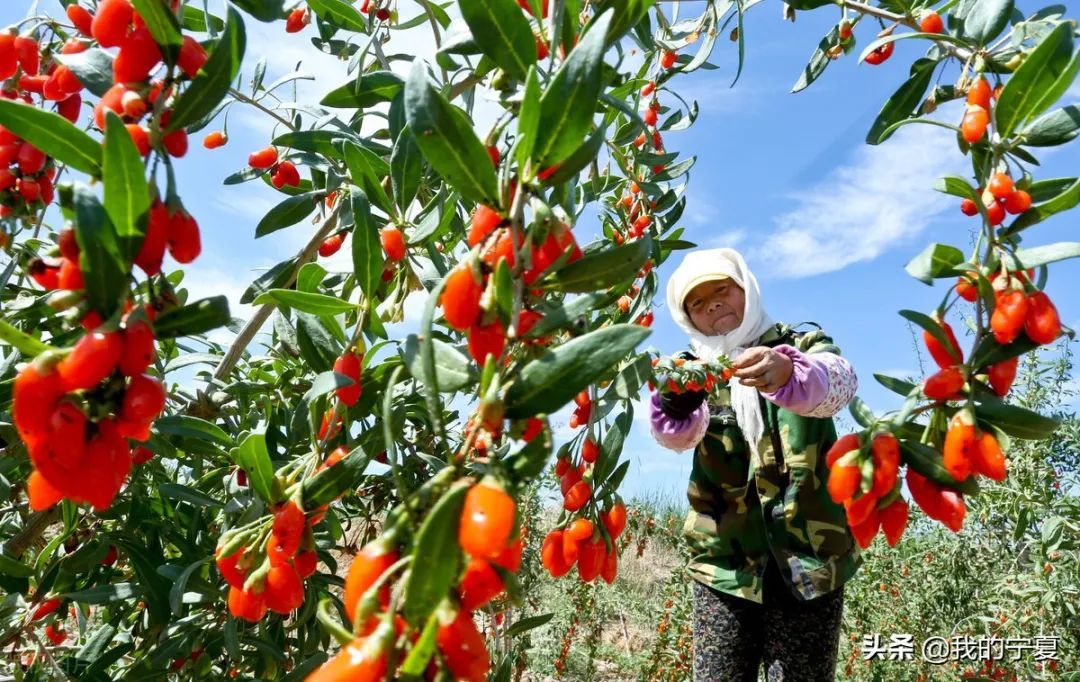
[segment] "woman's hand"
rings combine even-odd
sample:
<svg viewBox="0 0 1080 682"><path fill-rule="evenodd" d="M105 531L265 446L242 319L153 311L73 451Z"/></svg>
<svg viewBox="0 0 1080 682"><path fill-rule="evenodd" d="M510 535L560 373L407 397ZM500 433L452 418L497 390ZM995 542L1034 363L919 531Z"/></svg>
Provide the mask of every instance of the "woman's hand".
<svg viewBox="0 0 1080 682"><path fill-rule="evenodd" d="M793 364L791 359L782 353L765 346L749 348L733 360L734 377L738 378L742 385L755 387L761 392L774 392L785 385L793 372Z"/></svg>

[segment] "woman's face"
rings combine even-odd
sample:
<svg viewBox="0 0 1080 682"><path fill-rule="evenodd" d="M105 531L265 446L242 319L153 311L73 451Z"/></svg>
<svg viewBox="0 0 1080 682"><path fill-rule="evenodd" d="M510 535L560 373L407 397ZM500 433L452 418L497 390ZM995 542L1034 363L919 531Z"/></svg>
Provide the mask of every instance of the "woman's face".
<svg viewBox="0 0 1080 682"><path fill-rule="evenodd" d="M705 282L697 285L689 293L684 302L686 311L695 327L702 333L708 335L723 335L735 330L741 323L744 312L745 301L744 290L730 278Z"/></svg>

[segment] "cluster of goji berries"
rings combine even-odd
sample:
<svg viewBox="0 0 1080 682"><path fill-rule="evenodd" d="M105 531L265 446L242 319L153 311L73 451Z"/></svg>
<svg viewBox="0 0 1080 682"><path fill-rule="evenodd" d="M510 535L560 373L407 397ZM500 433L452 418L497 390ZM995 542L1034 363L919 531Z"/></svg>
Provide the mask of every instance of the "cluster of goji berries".
<svg viewBox="0 0 1080 682"><path fill-rule="evenodd" d="M700 360L689 361L682 357L668 357L654 357L651 362L654 375L646 381L650 389L655 391L658 385L663 385L666 391L678 394L687 391L704 391L711 394L719 384L729 382L734 373L726 358L719 358L711 362L704 362Z"/></svg>
<svg viewBox="0 0 1080 682"><path fill-rule="evenodd" d="M56 112L74 123L81 109L83 85L68 68L56 61L49 46L43 49L34 32L18 36L9 29L0 33L0 96L13 100L20 99L28 104L35 104L35 96L42 98L39 103L56 102ZM54 161L30 142L24 141L0 125L0 218L24 218L52 202L54 197L54 182L57 171ZM63 55L85 50L85 43L72 39L61 48Z"/></svg>
<svg viewBox="0 0 1080 682"><path fill-rule="evenodd" d="M298 502L291 499L275 508L268 530L263 526L254 537L261 541L245 545L245 540L253 537L251 533L223 536L215 554L218 569L229 586L228 607L233 616L252 622L260 621L269 610L285 616L302 605L304 597L303 581L315 572L318 561L315 551L312 527L317 520L314 514L310 520Z"/></svg>
<svg viewBox="0 0 1080 682"><path fill-rule="evenodd" d="M95 124L104 130L106 110L121 115L129 134L142 155L147 156L153 150L176 157L184 157L188 148L188 138L185 130L164 132L172 113L169 101L174 83L194 78L207 60L206 50L194 37L185 34L173 64L169 66L163 78L154 78L165 59L165 53L129 0L101 0L92 19L89 35L103 48L118 48L112 67L114 83L95 107ZM179 2L175 0L171 3L172 12L178 12ZM143 119L149 115L149 125L143 125Z"/></svg>
<svg viewBox="0 0 1080 682"><path fill-rule="evenodd" d="M144 373L156 357L154 333L151 324L156 312L147 305L140 315L126 314L118 328L98 323L96 312L88 315L83 322L92 328L66 353L44 353L21 369L14 382L13 421L29 453L34 470L27 482L31 508L46 509L62 499L91 504L97 510L108 508L129 474L133 461L131 441L147 441L152 423L165 408L166 390L160 379Z"/></svg>
<svg viewBox="0 0 1080 682"><path fill-rule="evenodd" d="M609 585L615 580L618 570L618 550L617 541L626 526L627 513L625 505L619 500L606 509L599 511L591 508L581 516L568 518L563 525L550 531L543 541L541 553L542 564L552 577L557 578L567 574L576 564L581 581L588 583L600 576Z"/></svg>
<svg viewBox="0 0 1080 682"><path fill-rule="evenodd" d="M895 546L903 534L908 518L908 505L900 495L898 476L900 457L899 443L891 433L881 432L865 443L861 434L856 433L848 434L838 439L826 454L826 464L829 469L827 488L832 501L843 504L853 536L861 547L866 548L880 529L890 546ZM863 465L869 459L874 471L867 490L863 485Z"/></svg>
<svg viewBox="0 0 1080 682"><path fill-rule="evenodd" d="M985 191L980 188L979 193L990 225L995 226L999 225L1005 220L1006 214L1018 215L1023 213L1031 207L1032 199L1028 191L1016 187L1011 177L1005 173L996 173L991 178ZM968 216L975 216L980 213L974 200L965 198L961 202L960 206L961 212Z"/></svg>
<svg viewBox="0 0 1080 682"><path fill-rule="evenodd" d="M438 626L435 635L435 644L439 654L428 666L424 679L437 679L440 669L439 660L453 679L477 682L486 680L491 665L486 643L474 620L473 611L489 604L505 591L505 576L516 573L521 565L523 538L517 528L516 503L497 481L484 479L466 492L457 530L458 541L468 560L455 592L437 610ZM401 634L407 625L401 616L389 612L391 589L399 561L396 530L390 529L363 547L354 558L345 582L344 606L356 638L329 661L307 678L308 682L328 682L347 679L361 681L383 680L387 673L389 653L396 636ZM420 634L416 630L412 638L414 644Z"/></svg>
<svg viewBox="0 0 1080 682"><path fill-rule="evenodd" d="M495 287L495 279L492 275L503 260L512 270L521 255L528 251L530 267L522 271L524 284L531 286L558 261L573 262L583 255L568 225L558 223L549 228L545 236L537 238L541 245L525 244L522 231L511 228L505 216L495 209L481 203L474 212L467 237L467 244L475 249L448 274L440 302L447 325L467 335L469 353L480 367L485 364L489 355L497 359L502 356L507 340L506 322L495 308L493 295L486 295ZM522 307L515 326L517 339L522 339L543 316L537 311ZM531 291L535 297L543 293L539 288Z"/></svg>

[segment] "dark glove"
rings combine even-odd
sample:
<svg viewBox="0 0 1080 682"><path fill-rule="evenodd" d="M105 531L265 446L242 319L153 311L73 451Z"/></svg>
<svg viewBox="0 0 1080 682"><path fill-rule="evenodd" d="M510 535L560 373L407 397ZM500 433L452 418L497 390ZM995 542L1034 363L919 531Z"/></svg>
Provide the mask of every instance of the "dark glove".
<svg viewBox="0 0 1080 682"><path fill-rule="evenodd" d="M660 402L662 411L667 415L676 419L684 419L698 409L707 397L707 393L702 390L696 391L685 391L681 393L676 393L669 391L660 392Z"/></svg>

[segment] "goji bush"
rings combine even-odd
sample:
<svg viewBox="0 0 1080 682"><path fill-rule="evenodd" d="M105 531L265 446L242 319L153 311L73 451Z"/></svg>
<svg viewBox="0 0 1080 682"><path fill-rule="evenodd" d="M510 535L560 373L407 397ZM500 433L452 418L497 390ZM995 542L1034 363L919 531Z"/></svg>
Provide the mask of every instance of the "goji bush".
<svg viewBox="0 0 1080 682"><path fill-rule="evenodd" d="M9 261L3 272L3 475L10 493L0 570L9 597L1 639L38 676L180 675L269 679L503 678L520 668L521 648L506 644L546 619L499 623L506 608L522 601L523 561L585 583L615 581L627 511L617 492L629 465L620 459L642 385L714 388L728 379L723 366L683 365L644 349L659 269L673 252L694 246L680 238L686 177L695 160L670 149L665 135L693 124L698 108L678 97L676 77L707 65L717 38L733 20L741 68L743 3L708 1L695 17L675 19L648 0L460 0L451 7L421 1L403 8L377 0L232 0L63 0L64 15L35 14L0 34L0 232ZM1005 479L1014 439L1046 439L1060 421L1006 400L1018 358L1066 332L1046 291L1049 265L1080 254L1078 243L1019 246L1035 225L1080 201L1077 178L1033 178L1034 149L1066 144L1080 129L1076 106L1053 108L1075 77L1074 25L1052 6L1025 18L1010 0L974 0L944 7L842 2L839 21L814 52L796 90L819 78L830 61L852 50L863 20L882 26L862 58L880 65L901 39L924 41L927 51L874 121L866 142L881 144L900 126L926 122L956 130L958 152L972 158L972 177L944 177L938 185L982 224L973 251L935 243L907 266L913 277L949 284L937 311L900 313L922 328L940 372L918 384L880 377L905 400L900 410L877 416L857 401L852 410L863 429L830 452L830 488L864 547L880 531L897 543L909 518L899 481L928 516L957 532L982 478ZM313 219L307 244L254 281L241 300L256 309L226 349L205 335L231 322L224 296L189 302L181 269L201 255L200 231L173 168L198 133L209 151L227 144L227 112L249 106L274 119L277 130L226 183L264 182L282 197L255 227L255 239ZM283 34L312 30L314 46L346 57L348 81L326 93L317 106L266 98L265 66L256 66L248 90L239 87L249 21L278 22ZM520 504L551 462L560 481L562 512L547 529ZM434 64L383 50L399 31L430 31L438 49ZM385 324L402 318L404 299L417 291L427 300L418 334L391 339ZM208 387L168 384L169 371L208 360L216 364ZM556 445L546 417L574 400L573 439ZM480 132L471 116L479 89L493 93L501 113ZM952 311L969 314L975 333L969 350L960 347L944 318ZM962 97L968 104L960 123L931 119L935 105ZM270 354L253 357L247 345L272 316ZM317 262L347 246L352 268L333 274ZM577 226L593 215L601 233L587 243ZM484 613L496 624L493 649L476 621ZM930 87L936 73L956 67L955 85ZM788 14L832 3L787 2Z"/></svg>

